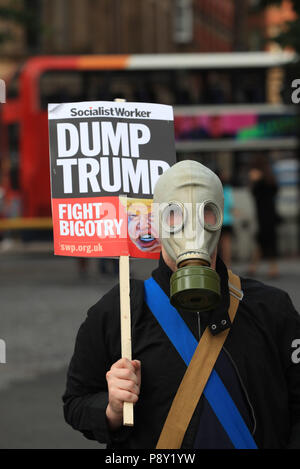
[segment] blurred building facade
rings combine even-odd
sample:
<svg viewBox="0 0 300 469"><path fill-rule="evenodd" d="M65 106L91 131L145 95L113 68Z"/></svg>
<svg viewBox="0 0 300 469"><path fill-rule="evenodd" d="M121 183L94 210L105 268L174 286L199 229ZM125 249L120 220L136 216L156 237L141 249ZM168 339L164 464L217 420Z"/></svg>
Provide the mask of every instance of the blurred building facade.
<svg viewBox="0 0 300 469"><path fill-rule="evenodd" d="M222 52L243 51L248 50L248 18L249 0L241 0L237 1L231 0L224 1L220 0L194 0L194 26L195 30L194 37L195 46L198 52Z"/></svg>
<svg viewBox="0 0 300 469"><path fill-rule="evenodd" d="M10 20L0 20L0 30L11 36L1 46L2 65L21 61L30 55L41 54L100 54L194 52L226 52L236 50L246 50L248 0L241 0L237 3L233 0L76 0L21 0L14 2L7 0L0 0L0 7L9 7L13 4L29 18L30 26Z"/></svg>
<svg viewBox="0 0 300 469"><path fill-rule="evenodd" d="M0 31L4 31L10 36L1 47L1 53L2 59L17 61L34 54L111 54L134 53L159 53L192 50L194 41L193 26L193 0L98 0L29 0L19 0L19 8L30 12L31 20L41 26L29 31L24 26L8 20L0 20ZM0 8L9 6L12 2L8 0L0 0Z"/></svg>
<svg viewBox="0 0 300 469"><path fill-rule="evenodd" d="M0 14L0 33L8 34L8 38L0 47L2 62L17 61L34 54L97 54L199 52L223 52L270 49L279 48L272 39L281 29L286 21L295 18L290 0L283 0L281 6L271 6L262 11L256 12L253 5L259 4L258 0L177 0L48 0L0 0L0 7L16 8L24 12L24 18L30 21L19 23L9 19L3 20Z"/></svg>

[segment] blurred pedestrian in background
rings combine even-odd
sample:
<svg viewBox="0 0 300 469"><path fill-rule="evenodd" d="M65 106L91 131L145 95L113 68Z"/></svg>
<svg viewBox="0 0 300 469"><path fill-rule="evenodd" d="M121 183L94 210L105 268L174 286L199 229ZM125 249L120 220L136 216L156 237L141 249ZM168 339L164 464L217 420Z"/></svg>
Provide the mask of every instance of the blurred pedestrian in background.
<svg viewBox="0 0 300 469"><path fill-rule="evenodd" d="M82 279L84 279L87 277L88 273L88 258L79 258L77 259L78 265L79 274Z"/></svg>
<svg viewBox="0 0 300 469"><path fill-rule="evenodd" d="M4 218L4 203L5 191L4 187L1 186L1 182L0 185L0 219L3 218ZM3 237L3 235L1 231L0 233L0 242L2 241Z"/></svg>
<svg viewBox="0 0 300 469"><path fill-rule="evenodd" d="M259 265L261 258L267 259L269 264L268 269L268 274L269 278L275 278L278 276L277 253L277 241L276 230L279 220L276 210L276 195L278 190L278 186L276 181L267 155L260 154L255 158L252 166L249 172L249 179L252 193L255 201L258 225L258 229L256 239L256 244L248 271L248 275L255 275Z"/></svg>
<svg viewBox="0 0 300 469"><path fill-rule="evenodd" d="M3 186L1 189L1 208L0 217L11 219L20 217L22 210L22 203L20 193L14 186L6 190ZM18 243L20 239L20 233L22 236L22 232L18 232L10 229L3 232L2 233L1 251L8 251L14 248Z"/></svg>
<svg viewBox="0 0 300 469"><path fill-rule="evenodd" d="M226 266L230 268L231 264L232 252L232 241L234 222L234 217L236 213L234 209L234 197L233 190L230 179L229 172L224 171L219 173L219 177L223 185L224 197L224 210L223 223L219 247L221 257Z"/></svg>
<svg viewBox="0 0 300 469"><path fill-rule="evenodd" d="M102 257L98 259L98 272L101 274L117 275L119 272L119 263L117 258L104 258Z"/></svg>
<svg viewBox="0 0 300 469"><path fill-rule="evenodd" d="M100 275L110 275L114 276L118 274L119 270L119 266L118 259L110 258L99 257L97 260L97 270ZM77 262L79 275L82 280L86 280L88 278L90 261L91 258L86 257L84 258L76 258Z"/></svg>

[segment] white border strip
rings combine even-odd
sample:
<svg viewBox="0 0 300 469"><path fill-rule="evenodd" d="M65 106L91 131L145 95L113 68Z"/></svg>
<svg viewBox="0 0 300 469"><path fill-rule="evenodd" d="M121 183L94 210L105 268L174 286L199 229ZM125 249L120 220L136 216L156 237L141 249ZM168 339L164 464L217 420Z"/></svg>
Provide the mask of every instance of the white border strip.
<svg viewBox="0 0 300 469"><path fill-rule="evenodd" d="M130 55L128 59L127 69L177 69L192 68L196 69L239 68L252 68L257 67L266 68L279 66L290 63L297 57L293 52L281 52L277 53L267 52L247 52L241 53L237 52L235 53L198 53L176 54L152 54Z"/></svg>
<svg viewBox="0 0 300 469"><path fill-rule="evenodd" d="M298 114L298 110L297 106L293 104L289 105L271 104L231 104L227 105L204 105L174 106L174 112L175 116L190 116L213 115L238 115L251 114L255 113L262 114L294 114Z"/></svg>
<svg viewBox="0 0 300 469"><path fill-rule="evenodd" d="M209 140L187 141L176 142L176 151L184 153L203 152L243 151L275 150L297 150L299 145L299 140L295 137L283 138L257 139L240 141L232 139Z"/></svg>
<svg viewBox="0 0 300 469"><path fill-rule="evenodd" d="M147 103L122 102L98 101L91 101L89 102L82 102L54 104L55 103L48 104L48 116L49 120L56 119L75 119L98 118L126 119L149 120L163 120L172 121L174 117L173 114L173 107L168 105Z"/></svg>

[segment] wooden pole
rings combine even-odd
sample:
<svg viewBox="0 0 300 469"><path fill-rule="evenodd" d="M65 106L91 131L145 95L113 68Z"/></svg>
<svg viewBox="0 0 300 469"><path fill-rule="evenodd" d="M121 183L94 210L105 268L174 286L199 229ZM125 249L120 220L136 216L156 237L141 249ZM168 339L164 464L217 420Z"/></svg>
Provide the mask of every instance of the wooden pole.
<svg viewBox="0 0 300 469"><path fill-rule="evenodd" d="M130 271L129 256L120 256L119 261L119 273L120 295L120 313L121 335L121 354L122 358L126 358L132 360L131 328L130 294ZM123 409L123 425L128 426L133 426L134 422L133 403L124 402ZM120 99L118 98L113 101L120 102L125 102L125 99Z"/></svg>
<svg viewBox="0 0 300 469"><path fill-rule="evenodd" d="M130 301L130 283L129 278L130 274L129 261L129 256L120 256L119 263L120 290L121 332L121 350L122 358L132 359L131 334L131 324ZM133 403L125 402L123 408L123 425L129 426L133 426L134 417L133 416Z"/></svg>

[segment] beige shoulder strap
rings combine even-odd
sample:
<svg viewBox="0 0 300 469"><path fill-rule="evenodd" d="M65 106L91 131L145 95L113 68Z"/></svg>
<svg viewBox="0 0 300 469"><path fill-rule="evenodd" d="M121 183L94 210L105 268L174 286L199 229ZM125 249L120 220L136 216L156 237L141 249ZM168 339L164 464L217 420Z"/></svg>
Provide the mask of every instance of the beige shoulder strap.
<svg viewBox="0 0 300 469"><path fill-rule="evenodd" d="M214 336L210 332L209 328L206 328L197 347L178 389L169 412L156 447L156 449L176 449L180 448L187 428L199 400L216 361L226 339L230 329L227 329ZM228 270L230 297L229 316L232 323L242 297L240 278Z"/></svg>

